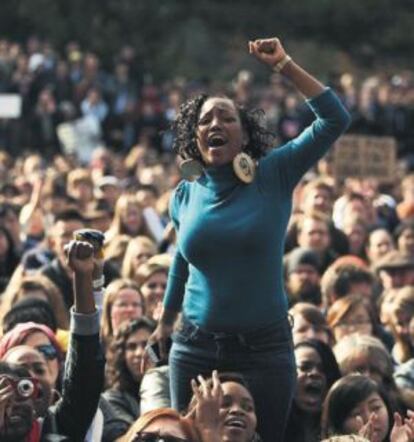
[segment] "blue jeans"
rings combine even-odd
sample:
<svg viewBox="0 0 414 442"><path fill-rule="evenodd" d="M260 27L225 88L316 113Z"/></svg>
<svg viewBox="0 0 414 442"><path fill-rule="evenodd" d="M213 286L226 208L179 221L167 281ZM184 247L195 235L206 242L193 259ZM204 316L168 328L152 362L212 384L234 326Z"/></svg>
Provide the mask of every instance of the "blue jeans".
<svg viewBox="0 0 414 442"><path fill-rule="evenodd" d="M277 324L243 333L235 333L211 332L203 330L183 317L181 325L173 337L174 342L169 356L170 372L170 382L172 406L181 412L187 407L192 395L190 381L200 374L208 378L215 368L220 372L230 371L242 374L246 380L255 402L258 423L257 430L264 442L282 442L286 424L294 392L296 380L296 371L290 324L287 318Z"/></svg>

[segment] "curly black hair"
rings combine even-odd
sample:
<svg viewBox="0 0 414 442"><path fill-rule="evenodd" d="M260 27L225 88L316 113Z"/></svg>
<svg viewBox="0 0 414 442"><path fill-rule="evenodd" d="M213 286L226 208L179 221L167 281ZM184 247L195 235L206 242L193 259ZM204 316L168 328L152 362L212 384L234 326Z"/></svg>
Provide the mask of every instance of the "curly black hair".
<svg viewBox="0 0 414 442"><path fill-rule="evenodd" d="M136 396L138 393L139 385L128 370L125 359L126 345L128 338L137 331L143 329L148 330L151 334L154 330L156 325L152 319L145 317L141 317L141 318L122 324L119 329L108 350L106 373L107 388L114 388L121 391L126 391Z"/></svg>
<svg viewBox="0 0 414 442"><path fill-rule="evenodd" d="M175 137L173 145L173 150L184 159L194 159L203 162L199 151L197 147L196 132L200 111L203 105L211 96L205 94L201 94L184 102L181 106L178 114L175 120L172 124L172 129L175 133ZM244 151L256 160L265 155L268 149L274 145L275 136L266 129L263 123L263 111L259 109L251 110L247 110L239 105L235 104L237 110L238 110L242 126L247 133L249 141Z"/></svg>

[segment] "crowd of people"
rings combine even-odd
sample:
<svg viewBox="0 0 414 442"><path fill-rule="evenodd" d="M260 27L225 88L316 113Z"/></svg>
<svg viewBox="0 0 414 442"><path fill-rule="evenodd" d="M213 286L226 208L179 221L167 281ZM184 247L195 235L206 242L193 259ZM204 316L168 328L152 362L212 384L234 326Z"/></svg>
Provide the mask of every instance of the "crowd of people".
<svg viewBox="0 0 414 442"><path fill-rule="evenodd" d="M132 47L125 47L115 58L113 73L100 68L99 58L71 42L60 55L49 44L32 37L26 47L6 40L0 41L0 91L22 96L22 118L0 122L0 440L7 442L69 441L268 442L372 441L414 442L414 313L414 176L410 148L413 138L414 75L410 72L371 77L358 86L350 75L342 75L331 84L341 100L292 61L277 39L250 42L250 53L273 69L267 88L256 87L250 73L243 71L229 87L208 88L208 84L173 82L158 86L141 78ZM403 180L385 184L377 177L337 179L322 155L350 123L350 132L396 136L406 168ZM102 129L102 145L94 150L87 161L65 151L55 131L60 123L87 116L95 119ZM103 245L85 242L79 234L84 228L105 233ZM228 165L247 152L256 166L240 162L241 171ZM239 105L261 107L266 116L245 112ZM280 427L279 433L267 430L272 424ZM306 107L299 94L309 99ZM233 99L221 98L224 91Z"/></svg>
<svg viewBox="0 0 414 442"><path fill-rule="evenodd" d="M295 90L279 76L272 76L265 87L256 83L250 71L242 70L235 77L230 86L216 81L173 78L162 83L154 81L149 73L143 71L142 64L133 47L126 45L115 54L110 62L74 42L68 42L63 52L59 52L50 41L33 36L24 44L4 39L0 39L0 93L17 94L22 98L22 113L19 119L0 119L0 145L15 155L29 148L38 152L57 153L62 151L62 143L57 136L56 127L61 123L93 115L100 124L104 143L125 154L140 137L159 151L171 151L172 134L167 130L177 111L179 104L185 97L207 89L214 88L223 91L230 89L240 103L248 104L265 110L269 125L278 135L282 143L299 134L308 123L311 116L302 105L302 101ZM337 90L352 115L351 132L396 137L402 154L408 155L414 139L414 74L409 70L387 73L377 73L361 78L357 74L335 72L334 68L326 77L329 84Z"/></svg>

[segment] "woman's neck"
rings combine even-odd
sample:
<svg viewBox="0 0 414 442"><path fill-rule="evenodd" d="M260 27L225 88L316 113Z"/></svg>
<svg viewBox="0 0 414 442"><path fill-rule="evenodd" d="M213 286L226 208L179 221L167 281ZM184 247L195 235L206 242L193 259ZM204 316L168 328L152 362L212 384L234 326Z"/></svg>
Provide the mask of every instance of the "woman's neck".
<svg viewBox="0 0 414 442"><path fill-rule="evenodd" d="M210 167L205 167L203 175L199 179L200 183L210 189L217 191L222 191L231 188L240 183L239 179L237 178L235 174L231 163L220 166Z"/></svg>

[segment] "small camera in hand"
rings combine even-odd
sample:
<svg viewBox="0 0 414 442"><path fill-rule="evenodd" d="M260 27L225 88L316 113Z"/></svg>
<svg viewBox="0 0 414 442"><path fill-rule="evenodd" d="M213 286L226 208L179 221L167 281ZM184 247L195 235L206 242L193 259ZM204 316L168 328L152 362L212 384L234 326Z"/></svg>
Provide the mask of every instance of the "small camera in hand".
<svg viewBox="0 0 414 442"><path fill-rule="evenodd" d="M39 389L39 384L37 379L33 378L22 378L18 379L7 377L7 382L11 385L18 400L23 401L31 398L35 399L38 395Z"/></svg>
<svg viewBox="0 0 414 442"><path fill-rule="evenodd" d="M84 241L92 245L94 249L94 254L96 258L103 259L103 248L105 237L103 233L99 230L91 229L85 228L87 229L79 229L74 232L74 239L80 241Z"/></svg>

